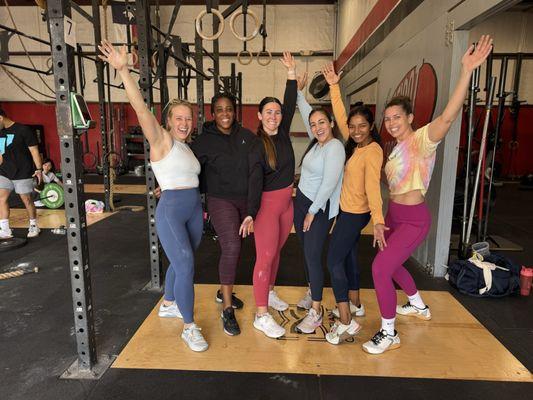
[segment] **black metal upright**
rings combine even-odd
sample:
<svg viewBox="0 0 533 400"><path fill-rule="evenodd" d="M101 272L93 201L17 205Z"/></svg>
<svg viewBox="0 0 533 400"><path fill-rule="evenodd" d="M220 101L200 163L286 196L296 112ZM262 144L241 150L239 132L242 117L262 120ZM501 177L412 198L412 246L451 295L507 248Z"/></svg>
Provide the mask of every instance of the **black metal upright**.
<svg viewBox="0 0 533 400"><path fill-rule="evenodd" d="M197 113L197 134L201 134L202 132L203 123L205 122L204 107L204 77L200 74L196 73L197 99L197 104L198 108ZM202 39L195 30L195 66L197 70L203 71L203 48Z"/></svg>
<svg viewBox="0 0 533 400"><path fill-rule="evenodd" d="M104 62L97 57L96 67L97 83L98 96L100 119L100 127L102 151L102 169L104 180L104 197L105 211L111 211L110 198L110 164L108 156L109 150L108 133L107 135L108 119L107 110L105 102L105 91L104 68ZM102 40L101 33L100 13L99 0L92 0L92 7L95 47L96 54L99 54L98 46ZM107 83L111 83L109 78Z"/></svg>
<svg viewBox="0 0 533 400"><path fill-rule="evenodd" d="M219 79L220 73L219 50L219 38L213 41L213 46L212 50L213 56L213 67L214 89L215 94L219 93L220 89L220 84ZM213 32L217 32L219 28L219 19L213 14ZM218 10L219 6L219 0L211 0L211 8Z"/></svg>
<svg viewBox="0 0 533 400"><path fill-rule="evenodd" d="M91 278L90 273L86 217L84 203L84 196L82 154L81 143L72 123L72 112L70 100L70 93L75 91L76 82L74 56L74 48L65 43L65 17L71 18L71 8L69 0L48 0L48 17L54 75L56 98L56 110L57 128L60 141L61 161L65 191L65 212L68 231L67 236L74 316L74 323L78 357L77 362L79 371L90 371L97 362L94 322Z"/></svg>
<svg viewBox="0 0 533 400"><path fill-rule="evenodd" d="M139 84L142 96L148 108L152 109L153 105L151 61L151 49L152 43L149 0L136 0L136 17L138 37L138 49L140 72L140 77ZM161 253L155 225L155 219L156 199L154 195L155 183L155 177L150 164L149 153L149 145L146 139L144 139L145 170L147 191L148 224L151 277L149 285L151 289L161 289L161 283L162 268L161 261Z"/></svg>

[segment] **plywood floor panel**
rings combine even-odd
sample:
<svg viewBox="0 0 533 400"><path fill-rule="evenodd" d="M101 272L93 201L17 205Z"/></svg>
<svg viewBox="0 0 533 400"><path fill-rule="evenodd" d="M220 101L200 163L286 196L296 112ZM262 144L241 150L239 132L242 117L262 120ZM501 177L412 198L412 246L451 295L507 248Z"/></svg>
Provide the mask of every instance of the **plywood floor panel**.
<svg viewBox="0 0 533 400"><path fill-rule="evenodd" d="M66 227L65 210L37 209L37 216L38 226L42 229L49 229L56 228L62 225ZM10 209L10 226L13 228L27 228L29 223L27 213L25 209ZM105 213L87 213L87 222L88 226L100 221L114 214L114 212L109 212Z"/></svg>
<svg viewBox="0 0 533 400"><path fill-rule="evenodd" d="M397 326L402 342L401 348L378 356L369 355L363 352L360 345L376 332L380 324L378 309L373 290L362 290L362 297L368 315L358 320L364 326L355 343L348 343L338 346L329 345L323 337L331 322L326 317L322 327L314 335L298 335L293 329L304 315L295 305L304 292L304 288L290 287L277 287L279 295L291 304L290 309L282 313L275 312L274 317L287 328L288 334L280 340L269 339L253 328L253 295L251 286L238 286L234 289L245 302L243 310L235 311L243 334L232 338L223 333L220 320L220 306L213 301L217 285L196 285L196 319L210 345L209 350L203 353L195 353L189 350L179 337L182 327L182 320L158 318L157 314L158 304L153 310L116 360L113 367L121 368L282 373L300 373L326 375L341 375L507 381L522 381L533 382L532 374L510 353L457 301L447 292L423 292L424 299L431 306L433 318L430 322L407 317L397 317ZM327 287L324 291L324 304L330 308L335 304L331 289ZM406 300L402 295L399 302Z"/></svg>

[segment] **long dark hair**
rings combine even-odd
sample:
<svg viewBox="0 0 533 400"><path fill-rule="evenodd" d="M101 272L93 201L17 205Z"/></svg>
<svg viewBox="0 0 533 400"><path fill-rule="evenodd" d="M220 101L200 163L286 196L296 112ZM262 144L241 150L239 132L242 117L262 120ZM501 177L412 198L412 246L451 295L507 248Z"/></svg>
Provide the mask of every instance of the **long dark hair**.
<svg viewBox="0 0 533 400"><path fill-rule="evenodd" d="M275 170L277 165L277 156L275 146L271 137L265 131L263 127L262 121L261 120L257 129L257 136L262 140L264 147L268 163L271 169ZM263 109L265 105L272 102L277 103L282 110L282 104L278 98L272 97L266 97L262 99L259 105L259 113L262 113Z"/></svg>
<svg viewBox="0 0 533 400"><path fill-rule="evenodd" d="M310 118L316 113L321 113L326 116L326 117L330 123L333 122L333 118L330 112L326 109L322 107L318 107L313 109L309 115L308 119L310 122ZM318 141L315 137L309 144L304 153L302 156L299 166L301 167L303 160L307 154L313 147ZM336 129L332 128L332 133L334 138L338 139L339 135Z"/></svg>
<svg viewBox="0 0 533 400"><path fill-rule="evenodd" d="M351 118L357 115L362 116L369 123L372 128L371 129L370 135L373 141L377 143L381 146L381 138L376 128L375 123L374 115L369 107L365 105L360 105L351 109L347 118L347 124L349 125ZM357 147L357 143L350 137L349 137L345 145L346 161L352 156L354 152Z"/></svg>

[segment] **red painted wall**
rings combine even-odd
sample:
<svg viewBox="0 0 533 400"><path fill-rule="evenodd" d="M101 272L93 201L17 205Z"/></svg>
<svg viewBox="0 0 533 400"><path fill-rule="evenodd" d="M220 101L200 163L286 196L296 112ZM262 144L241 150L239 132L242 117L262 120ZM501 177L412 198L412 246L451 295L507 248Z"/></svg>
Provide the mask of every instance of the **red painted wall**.
<svg viewBox="0 0 533 400"><path fill-rule="evenodd" d="M503 140L501 149L498 153L498 160L503 164L503 175L521 175L533 172L533 159L530 155L529 149L533 149L533 105L524 105L520 110L518 124L518 138L519 145L514 154L509 147L512 136L513 121L509 113L509 108L506 108L501 135ZM48 156L55 162L56 166L60 166L59 141L57 133L55 110L55 102L46 105L24 102L3 102L2 107L11 119L26 124L36 124L44 126L45 145L49 152ZM101 142L99 122L98 104L92 103L88 105L93 117L97 122L97 127L88 132L90 150L96 154L97 144ZM245 105L243 109L243 125L254 131L258 125L256 105ZM130 105L125 105L125 127L138 125L137 119ZM465 148L466 138L466 121L463 117L463 129L461 141L461 146ZM479 122L478 136L480 139L483 120ZM206 105L205 112L206 116L210 117L210 108ZM481 106L476 109L477 116L484 111ZM120 108L122 104L115 104L115 111ZM496 118L494 108L493 122ZM385 142L391 138L383 138ZM474 150L478 147L475 143Z"/></svg>

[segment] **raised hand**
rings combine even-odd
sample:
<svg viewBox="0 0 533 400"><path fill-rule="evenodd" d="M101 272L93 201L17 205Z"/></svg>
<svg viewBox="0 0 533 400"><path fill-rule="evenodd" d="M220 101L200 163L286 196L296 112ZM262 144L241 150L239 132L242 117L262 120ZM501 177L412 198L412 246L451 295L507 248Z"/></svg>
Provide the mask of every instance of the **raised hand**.
<svg viewBox="0 0 533 400"><path fill-rule="evenodd" d="M333 62L329 62L331 63L328 63L322 67L321 71L327 82L330 86L334 85L339 83L340 78L340 74L335 73L335 70Z"/></svg>
<svg viewBox="0 0 533 400"><path fill-rule="evenodd" d="M296 67L296 63L294 58L290 52L283 52L283 58L280 58L280 62L286 67L288 71L295 71Z"/></svg>
<svg viewBox="0 0 533 400"><path fill-rule="evenodd" d="M98 47L102 54L97 56L101 59L109 64L118 71L122 70L126 67L128 63L128 59L126 46L121 46L118 52L110 42L106 40L102 40L101 44Z"/></svg>
<svg viewBox="0 0 533 400"><path fill-rule="evenodd" d="M297 87L299 91L302 91L305 87L307 85L308 77L308 72L304 72L302 75L297 77Z"/></svg>
<svg viewBox="0 0 533 400"><path fill-rule="evenodd" d="M488 35L482 35L476 46L472 45L469 48L462 58L462 63L463 67L466 71L471 72L481 65L486 59L492 50L492 45L493 39Z"/></svg>

